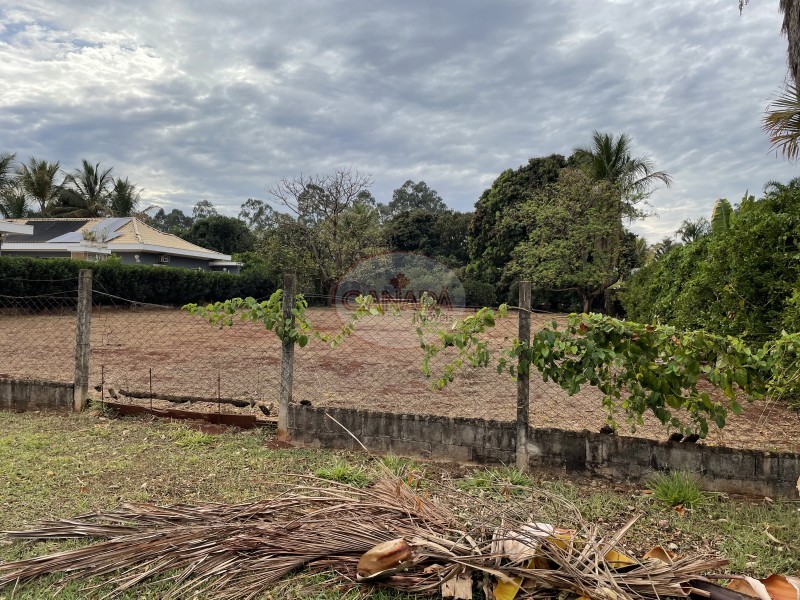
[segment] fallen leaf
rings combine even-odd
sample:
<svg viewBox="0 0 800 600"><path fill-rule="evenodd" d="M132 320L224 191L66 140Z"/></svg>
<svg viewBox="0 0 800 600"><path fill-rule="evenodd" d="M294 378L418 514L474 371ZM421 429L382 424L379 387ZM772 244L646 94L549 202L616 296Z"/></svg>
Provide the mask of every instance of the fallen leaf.
<svg viewBox="0 0 800 600"><path fill-rule="evenodd" d="M728 585L727 588L745 595L762 600L772 600L766 588L763 583L753 578L744 576L746 577L732 579Z"/></svg>
<svg viewBox="0 0 800 600"><path fill-rule="evenodd" d="M800 578L788 577L774 574L767 578L759 580L764 586L773 600L800 600Z"/></svg>
<svg viewBox="0 0 800 600"><path fill-rule="evenodd" d="M677 505L673 508L676 513L680 516L684 518L688 511L682 504L678 504L680 505Z"/></svg>
<svg viewBox="0 0 800 600"><path fill-rule="evenodd" d="M612 568L617 569L628 566L639 564L637 561L611 548L605 555L604 558L605 562Z"/></svg>
<svg viewBox="0 0 800 600"><path fill-rule="evenodd" d="M468 569L466 572L458 575L446 581L442 585L441 592L442 598L451 598L454 600L471 600L473 597L471 573Z"/></svg>
<svg viewBox="0 0 800 600"><path fill-rule="evenodd" d="M670 565L672 564L674 559L676 556L674 553L667 550L662 547L658 545L654 547L644 555L644 559L655 559Z"/></svg>

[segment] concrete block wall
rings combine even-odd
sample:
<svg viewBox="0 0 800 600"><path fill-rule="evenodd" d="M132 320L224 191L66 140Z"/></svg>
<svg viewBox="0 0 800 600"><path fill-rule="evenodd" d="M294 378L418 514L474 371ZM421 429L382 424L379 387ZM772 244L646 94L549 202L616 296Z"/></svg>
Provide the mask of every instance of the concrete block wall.
<svg viewBox="0 0 800 600"><path fill-rule="evenodd" d="M315 448L360 449L360 445L343 428L347 429L371 451L379 454L391 453L462 462L495 463L514 463L515 432L513 423L477 419L457 418L423 415L400 415L392 413L342 408L315 408L290 403L288 433L292 442Z"/></svg>
<svg viewBox="0 0 800 600"><path fill-rule="evenodd" d="M0 410L28 411L33 410L60 410L71 411L73 406L73 384L52 382L37 380L31 380L0 378Z"/></svg>
<svg viewBox="0 0 800 600"><path fill-rule="evenodd" d="M764 496L796 497L800 466L800 454L775 453L652 440L600 433L530 428L528 434L529 467L534 468L541 466L591 474L611 480L641 481L655 471L686 470L699 474L708 490ZM310 447L358 450L360 446L334 419L355 436L372 452L379 454L390 453L436 459L484 464L515 464L515 423L490 420L419 415L407 415L342 408L319 408L290 404L288 432L292 442Z"/></svg>

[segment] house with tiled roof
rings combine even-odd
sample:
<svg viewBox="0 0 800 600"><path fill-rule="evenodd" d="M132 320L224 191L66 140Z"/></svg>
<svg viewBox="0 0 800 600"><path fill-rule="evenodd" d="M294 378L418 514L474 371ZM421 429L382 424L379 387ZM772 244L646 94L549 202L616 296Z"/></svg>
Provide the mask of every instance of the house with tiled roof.
<svg viewBox="0 0 800 600"><path fill-rule="evenodd" d="M174 235L160 231L133 217L116 218L16 219L5 221L9 224L33 229L27 233L5 233L1 250L4 255L48 258L61 257L92 261L103 260L113 254L126 264L185 268L238 273L242 263L232 261L231 256L190 243Z"/></svg>

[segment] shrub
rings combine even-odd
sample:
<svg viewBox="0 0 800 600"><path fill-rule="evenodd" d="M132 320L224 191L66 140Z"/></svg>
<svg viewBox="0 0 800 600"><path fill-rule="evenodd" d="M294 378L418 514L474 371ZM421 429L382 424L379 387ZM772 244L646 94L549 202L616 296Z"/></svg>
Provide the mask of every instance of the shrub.
<svg viewBox="0 0 800 600"><path fill-rule="evenodd" d="M275 275L262 269L237 275L227 273L121 264L117 261L99 262L87 262L56 258L46 259L0 256L0 294L11 296L31 296L59 294L72 294L76 288L76 279L80 270L86 268L93 270L93 290L137 302L179 306L189 303L210 302L236 297L252 296L258 298L270 296L280 285ZM102 294L96 294L93 300L96 304L115 304L114 299Z"/></svg>

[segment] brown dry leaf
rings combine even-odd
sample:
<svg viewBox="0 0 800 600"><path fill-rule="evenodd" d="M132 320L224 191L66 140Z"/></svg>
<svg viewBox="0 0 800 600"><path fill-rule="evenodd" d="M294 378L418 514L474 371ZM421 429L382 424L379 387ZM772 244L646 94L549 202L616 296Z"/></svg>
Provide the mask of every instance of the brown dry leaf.
<svg viewBox="0 0 800 600"><path fill-rule="evenodd" d="M764 586L773 600L800 600L800 578L783 576L774 574L769 577L760 581Z"/></svg>
<svg viewBox="0 0 800 600"><path fill-rule="evenodd" d="M667 564L671 566L677 554L665 549L660 545L655 546L643 556L644 559L653 559L658 560Z"/></svg>
<svg viewBox="0 0 800 600"><path fill-rule="evenodd" d="M369 581L389 576L406 567L414 558L413 549L403 537L378 544L362 555L357 566L357 581Z"/></svg>
<svg viewBox="0 0 800 600"><path fill-rule="evenodd" d="M682 504L679 504L673 507L673 508L676 513L681 517L685 517L688 511Z"/></svg>
<svg viewBox="0 0 800 600"><path fill-rule="evenodd" d="M441 591L442 598L451 598L454 600L471 600L473 597L471 571L467 570L466 572L458 575L446 581L442 584Z"/></svg>
<svg viewBox="0 0 800 600"><path fill-rule="evenodd" d="M748 596L762 600L772 600L766 588L763 583L753 578L744 576L746 577L732 579L728 585L727 588L733 590Z"/></svg>

